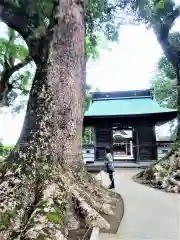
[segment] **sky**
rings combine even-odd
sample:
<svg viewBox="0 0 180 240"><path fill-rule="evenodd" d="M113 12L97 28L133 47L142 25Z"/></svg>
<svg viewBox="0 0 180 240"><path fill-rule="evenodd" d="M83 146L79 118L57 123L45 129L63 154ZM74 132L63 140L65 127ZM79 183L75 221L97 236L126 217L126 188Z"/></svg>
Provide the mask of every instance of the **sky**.
<svg viewBox="0 0 180 240"><path fill-rule="evenodd" d="M156 37L152 30L148 30L143 26L121 26L119 34L119 43L111 43L111 51L105 50L105 49L101 51L100 58L97 60L88 64L87 82L92 84L93 86L98 87L103 91L116 91L121 90L140 89L149 88L149 82L152 73L156 64L162 53L162 50L156 39Z"/></svg>
<svg viewBox="0 0 180 240"><path fill-rule="evenodd" d="M89 61L87 65L87 82L92 85L93 89L98 88L102 91L111 91L145 89L151 87L149 82L156 64L162 53L161 47L160 47L152 30L148 30L143 26L121 26L119 32L119 41L116 43L108 43L108 49L100 49L100 54L98 59ZM14 118L10 113L6 114L7 115L0 114L0 139L3 139L3 143L7 145L15 144L19 136L22 126L25 113L26 112L22 112ZM162 129L162 134L166 135L166 129ZM2 29L2 25L0 25L0 29Z"/></svg>

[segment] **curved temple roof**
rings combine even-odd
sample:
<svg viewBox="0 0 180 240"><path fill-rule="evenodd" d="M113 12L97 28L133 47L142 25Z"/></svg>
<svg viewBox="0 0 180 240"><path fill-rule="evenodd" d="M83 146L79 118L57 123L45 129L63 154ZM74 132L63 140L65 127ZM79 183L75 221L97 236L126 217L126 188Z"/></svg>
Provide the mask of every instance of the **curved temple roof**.
<svg viewBox="0 0 180 240"><path fill-rule="evenodd" d="M176 115L177 111L176 109L170 109L162 107L154 100L152 95L151 90L138 90L134 91L111 92L98 93L94 93L93 96L92 102L87 112L85 112L85 118L88 117L110 117L120 116L118 117L124 116L143 115L162 114L162 113L166 114L167 113L168 115L172 113L172 119L177 116Z"/></svg>

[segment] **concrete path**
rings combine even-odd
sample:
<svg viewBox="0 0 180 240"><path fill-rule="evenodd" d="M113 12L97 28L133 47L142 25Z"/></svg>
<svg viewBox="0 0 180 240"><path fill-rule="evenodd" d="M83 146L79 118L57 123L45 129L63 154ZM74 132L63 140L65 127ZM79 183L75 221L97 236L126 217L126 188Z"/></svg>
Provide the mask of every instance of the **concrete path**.
<svg viewBox="0 0 180 240"><path fill-rule="evenodd" d="M117 234L113 235L109 234L100 234L100 240L180 240L180 198L178 195L170 194L157 190L136 183L132 180L132 176L136 174L139 170L131 169L122 169L116 171L115 175L116 189L117 192L120 193L124 200L125 209L124 216ZM108 184L107 178L103 178L104 185Z"/></svg>

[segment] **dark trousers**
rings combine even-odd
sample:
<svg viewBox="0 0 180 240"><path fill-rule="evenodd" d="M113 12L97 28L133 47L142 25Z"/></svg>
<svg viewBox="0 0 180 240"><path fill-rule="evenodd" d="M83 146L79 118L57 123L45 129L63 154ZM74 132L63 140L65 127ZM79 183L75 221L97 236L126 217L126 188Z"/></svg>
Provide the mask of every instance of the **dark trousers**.
<svg viewBox="0 0 180 240"><path fill-rule="evenodd" d="M109 186L114 187L115 183L114 185L114 179L113 172L108 172L109 174L109 178L111 182L111 185Z"/></svg>

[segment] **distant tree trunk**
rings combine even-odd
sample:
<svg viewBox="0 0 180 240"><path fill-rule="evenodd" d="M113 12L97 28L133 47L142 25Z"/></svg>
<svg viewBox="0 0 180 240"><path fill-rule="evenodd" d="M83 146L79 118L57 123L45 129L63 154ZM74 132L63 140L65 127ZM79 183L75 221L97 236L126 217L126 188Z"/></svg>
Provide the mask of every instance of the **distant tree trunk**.
<svg viewBox="0 0 180 240"><path fill-rule="evenodd" d="M165 55L174 68L176 72L177 80L177 88L178 92L177 97L177 114L178 124L176 134L176 140L171 150L167 154L166 156L156 162L146 169L139 173L135 176L144 182L155 186L155 187L162 188L169 192L180 192L180 186L179 182L180 176L180 53L179 48L170 41L169 35L173 25L175 21L180 15L179 8L175 6L174 1L164 1L165 3L162 8L158 6L158 0L156 5L155 3L155 8L152 7L152 12L150 22L159 43ZM141 15L147 14L148 19L150 15L149 9L144 7ZM149 6L151 5L149 0Z"/></svg>
<svg viewBox="0 0 180 240"><path fill-rule="evenodd" d="M176 139L171 149L164 157L157 161L149 167L136 175L135 179L137 179L142 183L150 184L150 185L155 187L157 188L161 188L168 192L171 192L180 193L180 185L179 181L180 177L180 66L178 63L176 68L177 84L177 116L178 124L176 130ZM178 60L177 58L177 62L179 62Z"/></svg>
<svg viewBox="0 0 180 240"><path fill-rule="evenodd" d="M111 206L107 202L111 202L110 194L96 183L83 169L82 164L81 144L82 138L83 108L83 78L84 56L84 23L83 25L84 4L83 0L78 1L74 0L59 0L54 19L50 35L40 41L38 55L34 57L37 67L36 73L31 91L24 123L22 131L15 150L10 155L1 169L0 196L0 206L1 210L0 217L0 239L55 239L53 240L65 239L61 236L67 236L69 230L79 228L76 212L86 219L86 223L101 227L108 227L107 222L100 216L98 212L104 212L108 214L112 214Z"/></svg>
<svg viewBox="0 0 180 240"><path fill-rule="evenodd" d="M180 66L177 66L176 72L177 80L177 118L178 122L177 129L176 141L180 142Z"/></svg>

